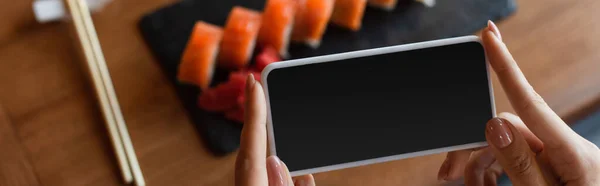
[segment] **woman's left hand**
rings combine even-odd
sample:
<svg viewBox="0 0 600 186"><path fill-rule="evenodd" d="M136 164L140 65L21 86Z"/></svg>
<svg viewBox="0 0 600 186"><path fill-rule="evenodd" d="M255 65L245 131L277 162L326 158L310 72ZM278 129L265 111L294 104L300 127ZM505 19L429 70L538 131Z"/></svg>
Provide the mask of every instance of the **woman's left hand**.
<svg viewBox="0 0 600 186"><path fill-rule="evenodd" d="M265 97L261 84L257 82L250 73L247 80L245 94L246 94L245 117L244 126L242 130L240 149L236 160L235 171L235 186L314 186L315 184L313 176L309 174L292 179L286 165L276 156L271 156L267 157L267 142L266 121L267 115Z"/></svg>

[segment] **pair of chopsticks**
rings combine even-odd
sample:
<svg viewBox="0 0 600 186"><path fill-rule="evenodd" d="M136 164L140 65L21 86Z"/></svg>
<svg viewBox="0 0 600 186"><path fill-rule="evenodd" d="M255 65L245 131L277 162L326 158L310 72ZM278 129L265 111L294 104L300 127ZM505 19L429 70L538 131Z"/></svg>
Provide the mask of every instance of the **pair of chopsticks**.
<svg viewBox="0 0 600 186"><path fill-rule="evenodd" d="M65 0L75 28L76 34L78 36L88 69L92 79L101 108L121 171L123 178L127 184L134 183L138 186L144 186L145 182L128 132L116 95L110 76L98 39L91 17L88 7L85 0Z"/></svg>

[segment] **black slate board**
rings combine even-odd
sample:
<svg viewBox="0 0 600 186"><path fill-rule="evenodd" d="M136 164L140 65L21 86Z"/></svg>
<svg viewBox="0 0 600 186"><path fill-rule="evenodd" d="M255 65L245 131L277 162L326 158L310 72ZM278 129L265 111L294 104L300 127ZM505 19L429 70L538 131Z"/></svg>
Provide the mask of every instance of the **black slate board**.
<svg viewBox="0 0 600 186"><path fill-rule="evenodd" d="M355 33L329 24L321 45L318 49L312 49L300 44L291 44L290 53L292 59L387 46L417 42L471 34L486 26L487 20L498 21L514 12L516 8L515 0L438 0L436 6L428 8L421 4L413 1L400 0L398 6L394 11L390 12L368 7L364 15L362 29ZM198 91L195 87L179 84L176 79L177 68L183 50L186 45L192 27L197 20L201 20L218 25L224 25L230 10L233 6L237 5L261 11L266 0L214 0L210 3L205 0L184 0L175 4L163 8L144 16L139 23L142 34L167 76L173 83L178 95L209 149L217 155L224 155L236 150L239 145L239 138L242 125L237 123L225 120L222 115L204 112L196 106ZM213 85L226 79L228 72L217 69Z"/></svg>

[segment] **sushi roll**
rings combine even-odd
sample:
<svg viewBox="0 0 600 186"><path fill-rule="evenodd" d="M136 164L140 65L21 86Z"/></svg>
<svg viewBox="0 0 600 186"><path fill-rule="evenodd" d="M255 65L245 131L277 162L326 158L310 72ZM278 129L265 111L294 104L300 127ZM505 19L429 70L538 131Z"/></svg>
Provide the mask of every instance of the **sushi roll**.
<svg viewBox="0 0 600 186"><path fill-rule="evenodd" d="M181 62L178 69L178 81L184 83L188 83L196 85L204 90L208 88L212 80L217 55L219 48L219 44L222 38L223 32L222 28L198 20L194 27L189 40L182 56Z"/></svg>
<svg viewBox="0 0 600 186"><path fill-rule="evenodd" d="M231 10L225 26L223 38L221 42L219 54L219 66L228 69L241 69L247 65L251 58L256 42L261 23L261 16L259 12L241 7L237 6Z"/></svg>
<svg viewBox="0 0 600 186"><path fill-rule="evenodd" d="M284 57L288 56L287 50L294 22L296 3L294 0L268 0L262 16L262 22L261 27L258 38L258 43L263 47L272 47L277 50L280 55Z"/></svg>
<svg viewBox="0 0 600 186"><path fill-rule="evenodd" d="M303 42L314 48L318 47L320 43L322 37L325 31L330 18L333 11L334 0L296 0L297 6L296 13L292 35L292 40L296 42Z"/></svg>
<svg viewBox="0 0 600 186"><path fill-rule="evenodd" d="M347 28L354 31L358 31L360 29L365 8L367 3L366 0L335 0L334 10L331 18L333 23L339 26Z"/></svg>
<svg viewBox="0 0 600 186"><path fill-rule="evenodd" d="M368 3L370 6L380 8L388 11L392 11L396 6L398 0L368 0Z"/></svg>

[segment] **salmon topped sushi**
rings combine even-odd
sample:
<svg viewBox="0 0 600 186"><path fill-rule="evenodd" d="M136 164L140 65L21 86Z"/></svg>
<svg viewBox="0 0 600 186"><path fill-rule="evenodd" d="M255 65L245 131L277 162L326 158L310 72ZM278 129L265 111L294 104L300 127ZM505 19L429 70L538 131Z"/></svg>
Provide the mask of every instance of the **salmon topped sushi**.
<svg viewBox="0 0 600 186"><path fill-rule="evenodd" d="M330 18L333 11L334 4L334 0L296 0L297 5L295 18L292 36L292 40L296 42L303 42L314 48L318 47L320 43L322 37L325 31Z"/></svg>
<svg viewBox="0 0 600 186"><path fill-rule="evenodd" d="M335 4L333 13L331 18L333 23L342 27L350 29L354 31L358 31L360 29L364 12L367 4L366 0L335 0Z"/></svg>
<svg viewBox="0 0 600 186"><path fill-rule="evenodd" d="M373 7L377 7L385 10L392 11L396 6L398 0L368 0L368 4Z"/></svg>
<svg viewBox="0 0 600 186"><path fill-rule="evenodd" d="M259 12L241 7L237 6L232 9L230 13L224 29L224 33L220 48L219 57L219 66L228 69L240 69L247 65L250 59L255 46L261 23L261 16Z"/></svg>
<svg viewBox="0 0 600 186"><path fill-rule="evenodd" d="M294 0L267 0L266 6L263 13L261 26L258 38L258 42L261 46L266 47L273 47L278 51L280 55L285 57L289 54L287 50L294 22L296 3Z"/></svg>
<svg viewBox="0 0 600 186"><path fill-rule="evenodd" d="M178 81L185 83L188 83L196 85L205 91L210 85L214 71L216 58L219 48L219 44L222 38L223 32L222 28L199 20L195 25L182 56L178 69Z"/></svg>

